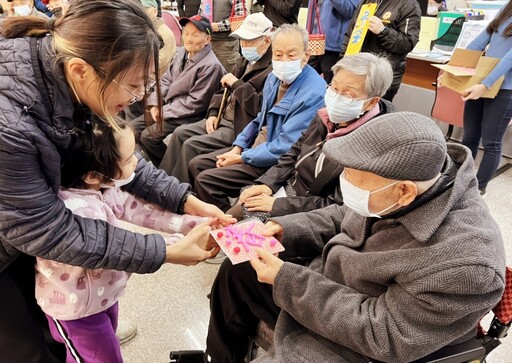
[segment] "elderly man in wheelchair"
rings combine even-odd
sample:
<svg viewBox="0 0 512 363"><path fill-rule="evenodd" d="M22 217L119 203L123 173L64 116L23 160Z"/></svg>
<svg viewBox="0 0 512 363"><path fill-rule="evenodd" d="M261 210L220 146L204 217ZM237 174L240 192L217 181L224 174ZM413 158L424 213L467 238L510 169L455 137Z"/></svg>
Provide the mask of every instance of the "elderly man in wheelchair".
<svg viewBox="0 0 512 363"><path fill-rule="evenodd" d="M211 311L206 354L198 353L192 362L243 362L260 320L274 329L272 346L254 361L263 363L326 362L357 363L380 362L450 362L481 361L505 333L509 321L493 323L492 333L482 340L475 338L480 319L501 300L505 287L505 253L500 231L479 194L470 152L464 146L446 143L441 131L431 119L418 114L401 112L380 116L341 139L328 140L324 146L325 157L345 168L339 179L345 205L332 205L324 209L275 218L267 223L267 234L276 236L287 249L277 257L263 250L258 251L259 259L235 265L226 260L219 271L211 292Z"/></svg>

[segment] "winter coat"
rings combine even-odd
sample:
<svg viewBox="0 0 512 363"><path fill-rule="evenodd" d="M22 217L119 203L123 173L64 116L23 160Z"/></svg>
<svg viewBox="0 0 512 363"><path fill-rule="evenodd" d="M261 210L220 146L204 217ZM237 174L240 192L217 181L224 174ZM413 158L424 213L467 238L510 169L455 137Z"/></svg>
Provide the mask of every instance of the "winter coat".
<svg viewBox="0 0 512 363"><path fill-rule="evenodd" d="M265 83L263 91L263 102L262 107L256 118L247 125L234 141L233 146L240 146L243 151L241 155L244 163L263 168L267 168L276 164L279 157L290 149L293 143L297 141L303 131L307 129L317 110L324 106L325 82L309 65L305 65L301 73L291 84L283 97L278 104L274 105L281 82L273 73L269 74ZM267 141L260 144L253 148L251 147L263 126L267 126Z"/></svg>
<svg viewBox="0 0 512 363"><path fill-rule="evenodd" d="M125 231L102 221L79 217L72 213L57 196L60 186L61 176L60 167L76 135L73 131L75 106L70 97L70 92L61 65L54 64L55 56L51 44L51 36L36 38L0 39L0 133L0 271L4 270L20 252L87 268L105 268L142 273L154 272L164 263L166 251L165 242L161 236L152 234L144 236ZM178 210L183 197L190 189L190 185L180 183L141 159L137 166L135 180L125 188L136 195L174 212ZM33 67L32 54L41 67ZM35 74L40 69L40 87ZM31 41L35 48L31 52Z"/></svg>
<svg viewBox="0 0 512 363"><path fill-rule="evenodd" d="M186 58L187 52L184 47L179 48L173 61L170 67L161 79L161 92L163 99L163 113L164 119L180 119L180 124L187 123L192 123L200 120L204 118L210 101L213 95L220 87L220 80L226 72L212 50L211 44L202 49L189 59ZM157 95L155 91L149 98L149 105L157 106Z"/></svg>
<svg viewBox="0 0 512 363"><path fill-rule="evenodd" d="M274 27L278 27L285 23L293 24L298 22L298 16L302 1L303 0L257 0L257 3L264 6L263 12L266 17L273 22Z"/></svg>
<svg viewBox="0 0 512 363"><path fill-rule="evenodd" d="M391 88L398 88L401 82L403 74L405 70L407 54L412 50L419 40L419 36L421 16L421 11L417 0L388 0L380 2L374 16L379 17L387 29L379 34L375 34L368 30L360 52L369 52L384 56L386 56L391 63L393 70L393 80ZM373 3L375 0L362 0L356 9L353 17L347 29L340 56L344 56L353 29L361 8L364 4Z"/></svg>
<svg viewBox="0 0 512 363"><path fill-rule="evenodd" d="M116 303L123 294L130 274L126 272L103 269L86 269L81 267L68 265L53 261L37 258L35 296L40 307L48 315L59 320L73 320L89 316L106 310ZM172 234L165 238L167 244L172 244L178 241L196 225L205 221L207 218L176 214L146 201L118 188L111 188L100 191L89 189L76 189L70 188L59 192L59 197L73 213L81 216L105 221L116 227L120 227L120 219L136 225Z"/></svg>
<svg viewBox="0 0 512 363"><path fill-rule="evenodd" d="M504 290L505 258L503 241L497 225L479 194L473 168L473 160L467 148L454 144L448 146L449 157L437 183L402 211L380 219L363 217L344 206L333 205L320 210L273 219L283 226L285 253L290 256L299 255L316 259L308 267L285 262L276 277L273 288L273 299L282 310L275 329L273 356L262 356L258 362L324 362L367 363L369 358L377 361L401 363L414 361L452 343L462 342L475 336L478 322L500 299Z"/></svg>
<svg viewBox="0 0 512 363"><path fill-rule="evenodd" d="M250 71L246 73L249 62L243 57L238 58L232 72L232 74L239 79L232 85L231 90L230 97L234 97L235 101L234 110L235 119L234 120L234 126L235 134L238 135L248 123L256 117L261 108L263 97L263 87L268 76L272 71L272 50L270 46L262 58L255 63ZM222 89L213 96L210 103L208 111L208 117L213 116L217 116L223 96L224 90Z"/></svg>
<svg viewBox="0 0 512 363"><path fill-rule="evenodd" d="M280 216L322 208L332 204L342 204L343 200L339 186L339 176L343 169L324 157L322 150L322 146L326 139L327 129L318 113L306 131L298 141L291 147L290 151L280 157L278 163L257 179L254 184L263 184L268 186L275 192L289 181L298 196L290 197L276 198L272 207L271 216ZM379 103L380 112L376 116L397 111L390 102L381 99ZM322 175L323 171L328 173L324 179Z"/></svg>

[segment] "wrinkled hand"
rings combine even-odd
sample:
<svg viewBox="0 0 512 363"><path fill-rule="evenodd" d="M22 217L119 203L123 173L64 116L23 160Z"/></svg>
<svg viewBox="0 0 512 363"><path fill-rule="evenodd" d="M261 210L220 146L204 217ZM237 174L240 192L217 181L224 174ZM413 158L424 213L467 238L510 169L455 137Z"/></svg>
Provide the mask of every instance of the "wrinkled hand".
<svg viewBox="0 0 512 363"><path fill-rule="evenodd" d="M243 191L240 195L239 199L240 203L245 203L246 200L251 197L263 194L270 195L273 193L271 188L266 185L262 184L263 185L255 185L248 188Z"/></svg>
<svg viewBox="0 0 512 363"><path fill-rule="evenodd" d="M219 24L216 22L212 22L211 25L213 32L219 32Z"/></svg>
<svg viewBox="0 0 512 363"><path fill-rule="evenodd" d="M156 106L152 106L150 110L150 113L152 117L155 122L158 120L159 116L159 108Z"/></svg>
<svg viewBox="0 0 512 363"><path fill-rule="evenodd" d="M377 16L373 16L369 18L369 25L368 29L373 33L375 34L379 34L384 28L385 27L380 18L376 17Z"/></svg>
<svg viewBox="0 0 512 363"><path fill-rule="evenodd" d="M273 197L266 194L263 194L255 196L249 198L245 201L244 205L249 212L257 212L259 211L264 212L268 212L272 211L272 208L276 198Z"/></svg>
<svg viewBox="0 0 512 363"><path fill-rule="evenodd" d="M463 101L479 99L484 93L487 89L486 85L481 84L477 84L477 85L472 86L465 90L462 95L462 99Z"/></svg>
<svg viewBox="0 0 512 363"><path fill-rule="evenodd" d="M233 75L232 73L228 73L221 78L221 85L224 87L230 87L230 89L237 80L238 82L238 78Z"/></svg>
<svg viewBox="0 0 512 363"><path fill-rule="evenodd" d="M208 247L213 246L211 242L209 241L211 228L208 224L212 221L207 221L198 225L189 232L184 238L170 246L167 247L166 256L166 262L169 263L179 264L188 266L197 264L197 263L209 258L213 257L219 252L220 248L217 246L207 250Z"/></svg>
<svg viewBox="0 0 512 363"><path fill-rule="evenodd" d="M202 201L196 197L191 194L187 199L184 206L184 213L187 214L198 216L215 218L215 221L211 222L213 227L217 228L231 224L236 223L236 219L231 216L224 213L216 206Z"/></svg>
<svg viewBox="0 0 512 363"><path fill-rule="evenodd" d="M218 161L216 163L216 167L223 167L232 165L241 164L243 163L241 155L226 153L221 155L217 156Z"/></svg>
<svg viewBox="0 0 512 363"><path fill-rule="evenodd" d="M241 153L242 149L240 147L236 146L228 152L217 156L216 168L217 167L222 167L237 164L242 164L243 162L241 157Z"/></svg>
<svg viewBox="0 0 512 363"><path fill-rule="evenodd" d="M258 281L272 285L273 285L276 277L281 268L284 263L282 260L267 251L260 248L255 249L255 250L259 258L250 260L252 266L257 273Z"/></svg>
<svg viewBox="0 0 512 363"><path fill-rule="evenodd" d="M277 239L277 240L282 241L283 237L283 228L281 225L276 222L272 221L269 221L265 223L264 228L262 235L268 237L272 236Z"/></svg>
<svg viewBox="0 0 512 363"><path fill-rule="evenodd" d="M217 116L211 116L207 118L206 123L206 130L207 134L209 134L216 130L215 125L215 124L217 120Z"/></svg>

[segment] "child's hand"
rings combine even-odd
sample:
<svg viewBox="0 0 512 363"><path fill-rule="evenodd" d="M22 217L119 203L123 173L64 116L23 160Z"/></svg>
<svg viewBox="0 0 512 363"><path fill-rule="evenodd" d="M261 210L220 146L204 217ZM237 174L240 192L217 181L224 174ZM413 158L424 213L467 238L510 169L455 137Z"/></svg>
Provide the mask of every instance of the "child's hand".
<svg viewBox="0 0 512 363"><path fill-rule="evenodd" d="M224 226L231 224L236 223L236 219L229 215L225 214L217 207L215 205L206 203L200 200L196 196L190 195L187 199L184 206L184 213L192 215L207 217L212 217L217 219L217 224Z"/></svg>
<svg viewBox="0 0 512 363"><path fill-rule="evenodd" d="M197 263L209 258L214 257L218 252L220 248L218 246L207 250L208 246L213 245L209 241L211 228L209 225L210 221L207 221L200 224L193 229L182 239L171 246L167 247L166 258L166 262L185 265L196 265Z"/></svg>
<svg viewBox="0 0 512 363"><path fill-rule="evenodd" d="M256 252L259 258L257 259L253 259L249 261L256 272L257 273L258 281L272 285L274 284L275 278L280 270L284 262L280 259L264 249L258 248Z"/></svg>

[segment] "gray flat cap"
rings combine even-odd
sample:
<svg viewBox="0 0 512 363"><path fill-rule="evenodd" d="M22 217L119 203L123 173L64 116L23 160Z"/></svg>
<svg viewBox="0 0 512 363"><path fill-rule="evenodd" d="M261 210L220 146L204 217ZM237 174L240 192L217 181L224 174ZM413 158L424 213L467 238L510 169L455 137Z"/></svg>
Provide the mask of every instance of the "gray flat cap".
<svg viewBox="0 0 512 363"><path fill-rule="evenodd" d="M444 137L440 129L433 120L428 117L412 112L397 112L379 116L363 125L349 134L328 141L323 145L323 150L327 158L341 166L370 172L389 179L400 180L423 181L432 179L438 175L442 168L447 155L446 144Z"/></svg>

